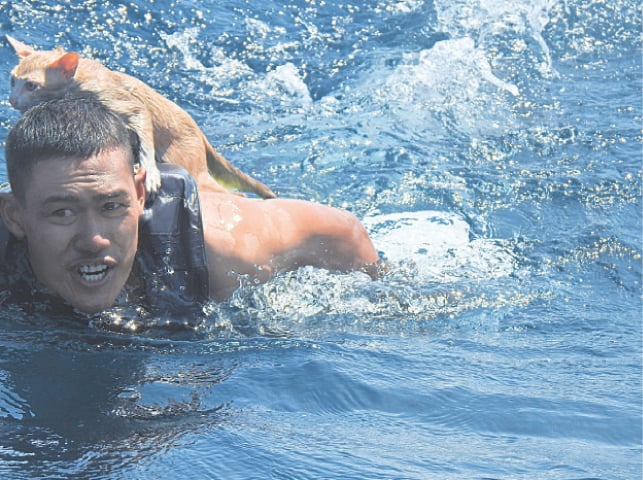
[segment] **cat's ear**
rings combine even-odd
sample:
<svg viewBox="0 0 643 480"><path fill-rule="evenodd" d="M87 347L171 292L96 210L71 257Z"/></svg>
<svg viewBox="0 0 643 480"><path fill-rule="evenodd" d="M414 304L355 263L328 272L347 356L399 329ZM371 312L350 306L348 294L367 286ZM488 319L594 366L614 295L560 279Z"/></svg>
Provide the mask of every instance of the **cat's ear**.
<svg viewBox="0 0 643 480"><path fill-rule="evenodd" d="M75 52L70 52L63 55L52 63L48 65L47 70L50 72L56 72L62 75L66 80L70 80L74 75L76 71L80 59L80 55Z"/></svg>
<svg viewBox="0 0 643 480"><path fill-rule="evenodd" d="M13 48L15 52L19 58L23 58L28 56L35 52L33 48L19 41L8 35L6 35L6 39Z"/></svg>

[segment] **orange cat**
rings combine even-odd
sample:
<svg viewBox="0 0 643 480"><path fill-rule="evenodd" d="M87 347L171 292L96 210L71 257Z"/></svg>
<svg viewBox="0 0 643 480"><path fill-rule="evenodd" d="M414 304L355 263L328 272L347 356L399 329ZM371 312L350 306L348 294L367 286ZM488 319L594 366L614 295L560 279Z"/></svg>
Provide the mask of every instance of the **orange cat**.
<svg viewBox="0 0 643 480"><path fill-rule="evenodd" d="M21 112L38 103L65 95L81 95L86 92L95 95L111 109L123 117L130 127L138 133L141 141L141 164L147 171L146 187L151 194L160 186L160 176L155 160L178 164L187 169L201 188L223 190L219 183L229 188L253 192L264 198L272 198L276 195L266 186L245 174L232 165L211 146L203 133L188 113L141 81L126 74L112 71L95 60L83 58L76 52L65 53L60 47L51 51L38 51L11 37L6 37L20 59L18 66L11 72L11 89L10 104Z"/></svg>

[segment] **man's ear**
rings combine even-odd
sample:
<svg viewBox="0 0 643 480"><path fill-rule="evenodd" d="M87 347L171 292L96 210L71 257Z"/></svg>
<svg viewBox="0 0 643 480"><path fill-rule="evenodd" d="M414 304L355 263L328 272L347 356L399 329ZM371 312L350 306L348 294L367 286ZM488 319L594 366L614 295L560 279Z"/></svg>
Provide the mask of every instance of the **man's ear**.
<svg viewBox="0 0 643 480"><path fill-rule="evenodd" d="M25 234L22 221L22 216L23 210L20 204L13 194L6 192L0 192L0 216L11 233L16 237L20 239L24 238Z"/></svg>
<svg viewBox="0 0 643 480"><path fill-rule="evenodd" d="M138 167L135 171L134 178L137 197L137 202L142 210L144 208L146 197L145 178L146 180L146 171L144 167Z"/></svg>

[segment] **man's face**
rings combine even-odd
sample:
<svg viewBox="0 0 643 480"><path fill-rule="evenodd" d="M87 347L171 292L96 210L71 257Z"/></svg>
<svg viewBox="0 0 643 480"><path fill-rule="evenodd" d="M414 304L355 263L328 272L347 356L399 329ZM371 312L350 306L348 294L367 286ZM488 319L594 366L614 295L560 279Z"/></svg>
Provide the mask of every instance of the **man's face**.
<svg viewBox="0 0 643 480"><path fill-rule="evenodd" d="M139 217L142 213L145 196L143 171L134 175L129 159L130 153L122 149L112 149L85 160L63 158L37 163L27 186L24 205L13 198L13 221L6 223L14 234L26 238L30 262L37 279L79 310L88 313L98 312L111 306L124 286L130 274L137 249Z"/></svg>

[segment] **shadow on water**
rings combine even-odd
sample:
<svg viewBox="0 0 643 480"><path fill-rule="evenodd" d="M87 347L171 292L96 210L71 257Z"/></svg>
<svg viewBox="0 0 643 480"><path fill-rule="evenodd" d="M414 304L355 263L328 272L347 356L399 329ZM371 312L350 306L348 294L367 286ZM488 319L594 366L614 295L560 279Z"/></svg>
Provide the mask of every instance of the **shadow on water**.
<svg viewBox="0 0 643 480"><path fill-rule="evenodd" d="M48 478L62 475L66 478L96 478L107 469L122 467L171 448L193 432L214 427L226 418L226 405L207 398L212 388L229 376L230 366L210 360L207 367L197 359L176 354L177 348L174 343L101 332L68 319L47 315L18 318L15 312L3 312L0 319L3 326L0 359L0 443L0 476L6 478Z"/></svg>

